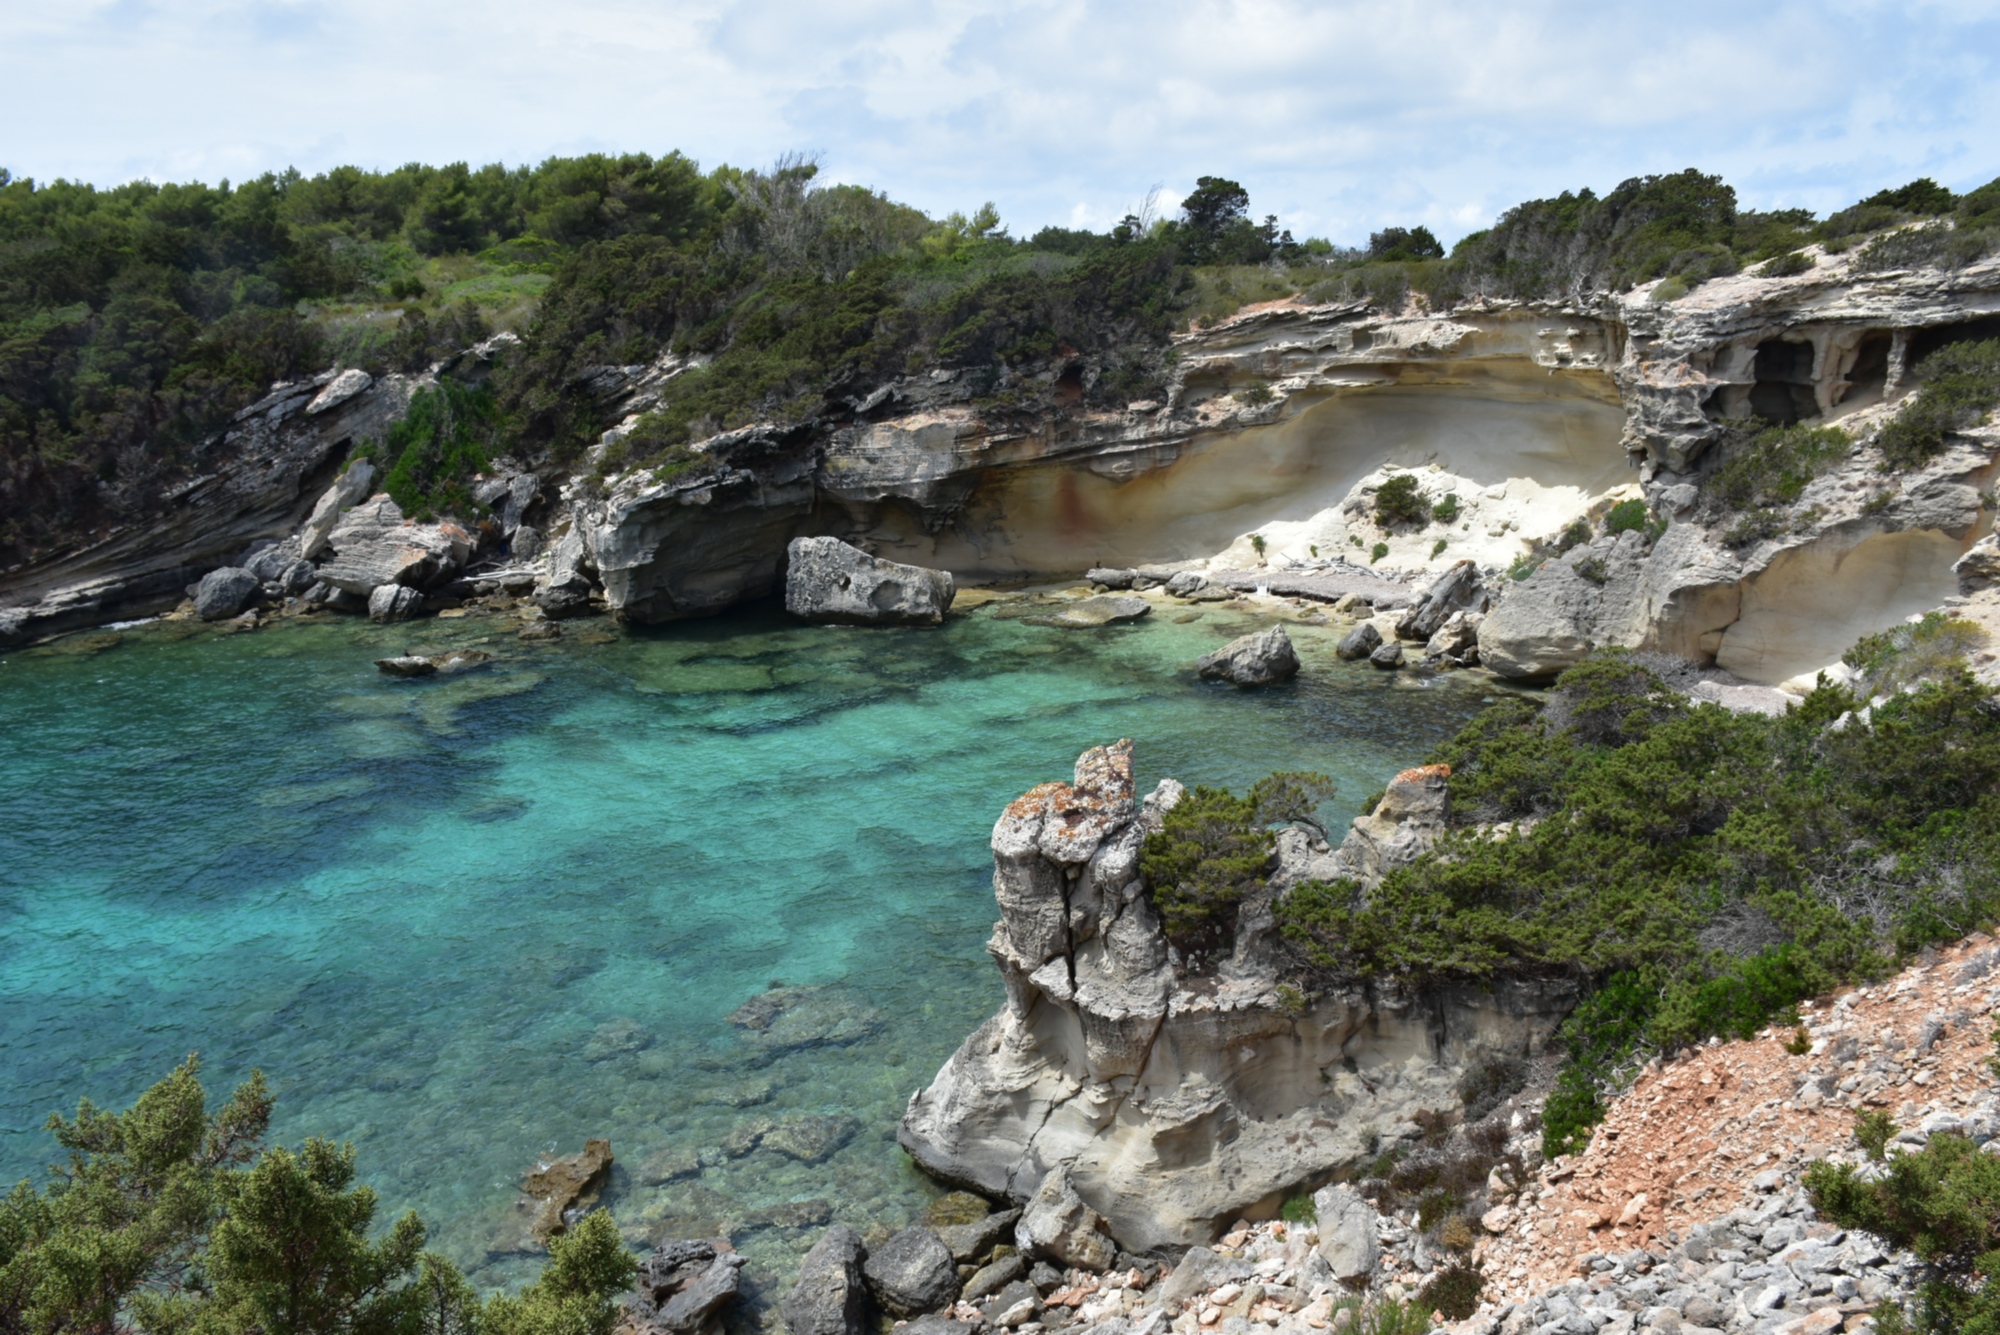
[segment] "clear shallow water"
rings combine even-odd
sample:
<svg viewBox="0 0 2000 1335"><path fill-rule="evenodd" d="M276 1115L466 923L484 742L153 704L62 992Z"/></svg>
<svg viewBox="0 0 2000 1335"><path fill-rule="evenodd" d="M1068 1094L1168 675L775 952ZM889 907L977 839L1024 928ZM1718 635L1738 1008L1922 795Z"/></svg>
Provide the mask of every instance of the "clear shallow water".
<svg viewBox="0 0 2000 1335"><path fill-rule="evenodd" d="M81 1095L122 1106L188 1051L200 1050L212 1095L261 1066L279 1094L276 1136L351 1139L387 1213L418 1209L442 1249L492 1285L524 1276L516 1182L537 1156L608 1136L620 1165L609 1202L632 1238L731 1230L768 1290L818 1232L769 1223L773 1206L824 1200L847 1222L903 1224L935 1193L893 1144L901 1106L1002 996L983 945L993 920L987 836L1001 806L1037 781L1065 777L1084 746L1133 736L1143 786L1164 776L1240 787L1274 768L1318 768L1337 777L1339 819L1478 708L1479 682L1442 680L1428 688L1333 659L1331 633L1294 626L1307 674L1294 686L1253 693L1196 683L1188 666L1196 655L1260 623L1212 609L1186 625L1161 618L1094 631L1040 628L979 613L932 632L801 628L762 612L627 637L572 623L563 643L519 644L497 619L387 628L346 621L227 635L160 626L0 657L0 1181L38 1172L54 1152L41 1123ZM859 1041L771 1055L725 1017L777 982L819 986L878 1025ZM816 1166L763 1148L733 1159L719 1148L748 1121L804 1113L852 1116L853 1138ZM386 652L482 642L500 661L459 677L395 682L371 666ZM703 1171L653 1186L645 1166L696 1153Z"/></svg>

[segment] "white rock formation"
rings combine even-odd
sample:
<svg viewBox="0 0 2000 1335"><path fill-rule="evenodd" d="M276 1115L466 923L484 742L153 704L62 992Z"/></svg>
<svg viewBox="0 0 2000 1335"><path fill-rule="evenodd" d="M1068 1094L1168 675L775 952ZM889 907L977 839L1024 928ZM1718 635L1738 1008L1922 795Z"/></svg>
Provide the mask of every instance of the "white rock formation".
<svg viewBox="0 0 2000 1335"><path fill-rule="evenodd" d="M1211 974L1189 975L1175 961L1137 873L1140 844L1182 792L1168 779L1141 804L1135 801L1130 742L1084 752L1071 783L1043 783L1009 805L992 832L999 920L989 946L1007 988L1007 1006L968 1038L906 1112L898 1138L924 1168L944 1179L1026 1202L1061 1168L1068 1186L1129 1250L1206 1241L1245 1211L1274 1207L1285 1193L1362 1160L1378 1137L1416 1134L1409 1117L1419 1108L1454 1106L1459 1070L1480 1054L1537 1049L1573 1002L1567 986L1500 982L1489 989L1444 986L1419 993L1358 986L1304 999L1279 991L1269 897L1241 907L1233 955ZM1404 845L1427 844L1418 827L1442 818L1444 774L1415 771L1379 808L1355 864L1384 862L1400 820L1412 823ZM1292 830L1280 839L1281 869L1271 895L1304 878L1342 875L1349 849L1330 851Z"/></svg>

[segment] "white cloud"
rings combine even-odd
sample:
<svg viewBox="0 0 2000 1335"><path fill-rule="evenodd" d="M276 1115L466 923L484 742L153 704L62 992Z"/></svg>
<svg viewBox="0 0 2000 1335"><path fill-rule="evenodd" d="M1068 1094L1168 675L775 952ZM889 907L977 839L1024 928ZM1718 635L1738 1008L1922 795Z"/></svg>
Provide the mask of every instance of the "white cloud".
<svg viewBox="0 0 2000 1335"><path fill-rule="evenodd" d="M458 160L519 162L586 150L681 150L704 162L765 163L789 148L821 152L832 177L874 185L934 213L995 199L1017 236L1045 223L1108 225L1158 182L1182 192L1202 173L1231 175L1291 228L1353 243L1386 223L1423 223L1453 238L1517 199L1693 164L1724 173L1749 205L1836 208L1865 192L1927 173L1963 190L2000 172L2000 24L1982 4L1775 3L1759 7L1695 0L1670 7L1559 3L1359 3L1355 0L1028 0L694 0L690 2L491 0L479 7L413 0L123 0L0 9L2 166L42 178L236 178L274 168Z"/></svg>

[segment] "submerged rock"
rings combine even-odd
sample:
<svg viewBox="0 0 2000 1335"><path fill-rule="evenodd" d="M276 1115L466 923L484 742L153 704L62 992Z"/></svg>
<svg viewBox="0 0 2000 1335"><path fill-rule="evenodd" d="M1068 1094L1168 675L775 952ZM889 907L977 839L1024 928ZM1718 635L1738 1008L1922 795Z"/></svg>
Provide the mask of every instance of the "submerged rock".
<svg viewBox="0 0 2000 1335"><path fill-rule="evenodd" d="M1380 645L1369 656L1370 665L1379 670L1389 671L1400 668L1404 661L1404 650L1400 643L1392 641Z"/></svg>
<svg viewBox="0 0 2000 1335"><path fill-rule="evenodd" d="M237 616L258 589L260 581L252 571L238 567L222 567L204 575L193 593L195 615L205 621L225 620Z"/></svg>
<svg viewBox="0 0 2000 1335"><path fill-rule="evenodd" d="M848 1142L859 1129L859 1122L851 1116L836 1114L798 1114L781 1119L762 1137L762 1146L803 1163L819 1163Z"/></svg>
<svg viewBox="0 0 2000 1335"><path fill-rule="evenodd" d="M1105 596L1085 598L1046 610L1038 609L1024 614L1019 618L1032 624L1063 628L1088 628L1134 620L1151 612L1151 605L1142 598Z"/></svg>
<svg viewBox="0 0 2000 1335"><path fill-rule="evenodd" d="M638 1335L713 1335L721 1330L722 1311L737 1294L740 1286L739 1271L746 1261L739 1253L708 1241L673 1241L662 1242L639 1267L633 1296L627 1302L620 1328Z"/></svg>
<svg viewBox="0 0 2000 1335"><path fill-rule="evenodd" d="M1240 686L1266 685L1287 680L1297 675L1300 665L1295 649L1282 626L1272 626L1268 631L1243 636L1197 660L1197 672L1203 679L1226 680Z"/></svg>
<svg viewBox="0 0 2000 1335"><path fill-rule="evenodd" d="M952 603L955 589L953 577L947 572L883 560L832 537L794 539L787 548L786 611L807 621L881 625L939 624Z"/></svg>
<svg viewBox="0 0 2000 1335"><path fill-rule="evenodd" d="M772 1054L808 1047L852 1043L875 1032L882 1024L882 1015L849 989L834 985L799 987L776 987L750 1000L727 1018L745 1042Z"/></svg>
<svg viewBox="0 0 2000 1335"><path fill-rule="evenodd" d="M375 665L386 675L407 678L434 675L438 670L438 666L430 657L418 655L405 655L375 660Z"/></svg>
<svg viewBox="0 0 2000 1335"><path fill-rule="evenodd" d="M844 1224L832 1225L802 1261L796 1282L782 1303L781 1312L790 1335L873 1335L873 1303L862 1269L867 1252L858 1233Z"/></svg>
<svg viewBox="0 0 2000 1335"><path fill-rule="evenodd" d="M981 1219L963 1224L932 1224L934 1230L952 1253L954 1260L962 1263L973 1262L989 1254L1002 1238L1009 1237L1022 1213L1018 1208L990 1214Z"/></svg>
<svg viewBox="0 0 2000 1335"><path fill-rule="evenodd" d="M951 1302L959 1292L959 1279L950 1252L933 1231L916 1225L902 1230L869 1252L862 1269L875 1298L894 1316L907 1318L934 1311Z"/></svg>

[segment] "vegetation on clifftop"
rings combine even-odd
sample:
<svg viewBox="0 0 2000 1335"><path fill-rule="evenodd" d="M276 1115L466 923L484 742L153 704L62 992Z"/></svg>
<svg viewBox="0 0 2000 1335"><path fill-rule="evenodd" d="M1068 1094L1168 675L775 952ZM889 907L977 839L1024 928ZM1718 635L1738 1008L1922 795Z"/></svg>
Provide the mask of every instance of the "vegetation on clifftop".
<svg viewBox="0 0 2000 1335"><path fill-rule="evenodd" d="M1593 990L1561 1035L1572 1057L1544 1114L1549 1153L1575 1148L1601 1114L1600 1089L1637 1052L1677 1047L1713 1035L1747 1036L1800 999L1845 979L1883 971L1897 954L1961 935L2000 915L2000 705L1956 663L1931 660L1929 681L1870 710L1844 687L1825 683L1783 718L1736 714L1680 695L1631 657L1606 651L1565 673L1543 706L1508 699L1488 709L1430 759L1453 766L1451 829L1430 853L1364 894L1354 882L1300 885L1275 910L1309 986L1315 977L1486 978L1509 973L1571 976Z"/></svg>
<svg viewBox="0 0 2000 1335"><path fill-rule="evenodd" d="M689 362L608 464L671 465L688 441L740 425L844 416L893 379L926 369L946 372L984 412L1042 414L1159 398L1170 366L1169 335L1275 297L1398 305L1413 293L1440 304L1477 296L1568 299L1663 277L1683 288L1816 241L1834 248L1864 243L1867 264L1964 263L2000 236L2000 181L1959 198L1926 180L1881 193L1820 223L1803 210L1744 211L1721 178L1691 170L1521 204L1446 253L1425 227L1384 227L1354 249L1290 236L1234 180L1204 175L1172 219L1142 208L1103 233L1054 227L1011 238L992 206L935 220L861 186L822 184L812 163L788 158L767 171L700 167L674 153L554 158L532 168L409 165L389 172L271 173L234 186L129 184L112 189L0 177L0 567L38 558L148 513L173 480L198 470L202 443L272 382L333 365L415 371L498 328L520 331L525 344L495 375L494 449L527 460L570 461L608 425L590 373L678 354ZM1911 451L1931 440L1913 424Z"/></svg>

